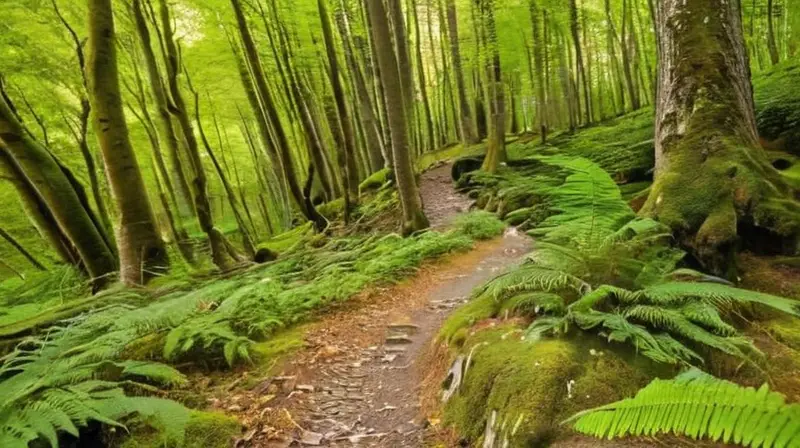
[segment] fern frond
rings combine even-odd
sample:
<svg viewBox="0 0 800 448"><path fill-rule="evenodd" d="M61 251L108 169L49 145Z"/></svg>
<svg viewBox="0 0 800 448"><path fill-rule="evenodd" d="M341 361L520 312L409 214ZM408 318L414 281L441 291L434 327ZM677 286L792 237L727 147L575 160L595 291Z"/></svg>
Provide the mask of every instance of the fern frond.
<svg viewBox="0 0 800 448"><path fill-rule="evenodd" d="M563 423L574 422L573 427L579 432L599 438L611 439L630 435L635 436L665 434L672 433L693 438L707 438L717 441L732 442L751 447L800 447L800 404L786 404L783 395L770 391L766 384L757 389L748 388L695 371L672 380L655 380L630 398L576 414Z"/></svg>
<svg viewBox="0 0 800 448"><path fill-rule="evenodd" d="M579 292L591 288L588 284L579 278L564 272L540 267L533 265L523 265L522 267L502 275L487 283L478 294L488 294L496 300L518 293L535 291L550 292L569 289Z"/></svg>
<svg viewBox="0 0 800 448"><path fill-rule="evenodd" d="M651 286L641 291L652 304L683 304L693 299L703 299L713 304L717 307L724 307L734 304L755 303L767 306L785 313L800 317L800 302L789 299L758 292L741 289L722 284L712 283L669 282Z"/></svg>

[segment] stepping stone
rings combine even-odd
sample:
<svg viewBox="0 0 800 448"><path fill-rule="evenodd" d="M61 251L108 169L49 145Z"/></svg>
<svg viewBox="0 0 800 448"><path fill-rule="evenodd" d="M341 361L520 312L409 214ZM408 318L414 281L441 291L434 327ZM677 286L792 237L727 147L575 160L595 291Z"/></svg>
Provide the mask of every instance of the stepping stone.
<svg viewBox="0 0 800 448"><path fill-rule="evenodd" d="M385 342L390 345L409 344L413 343L413 340L409 338L405 333L401 335L395 335L387 336Z"/></svg>
<svg viewBox="0 0 800 448"><path fill-rule="evenodd" d="M407 352L405 347L397 346L387 346L385 347L384 348L384 352L389 353L403 353Z"/></svg>
<svg viewBox="0 0 800 448"><path fill-rule="evenodd" d="M413 324L407 323L395 323L397 324L392 324L388 326L388 331L403 334L412 335L417 333L419 329L419 326Z"/></svg>

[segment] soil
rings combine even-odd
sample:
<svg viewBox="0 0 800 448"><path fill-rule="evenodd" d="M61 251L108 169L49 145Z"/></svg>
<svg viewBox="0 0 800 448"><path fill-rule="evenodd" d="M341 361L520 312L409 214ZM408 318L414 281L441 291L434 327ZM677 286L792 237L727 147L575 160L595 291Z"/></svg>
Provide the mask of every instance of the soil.
<svg viewBox="0 0 800 448"><path fill-rule="evenodd" d="M366 291L306 328L304 346L270 376L260 379L248 390L236 385L225 387L228 393L213 400L212 406L239 417L246 426L245 435L235 445L245 447L325 446L330 447L372 446L381 447L423 447L428 421L420 409L422 383L428 367L422 363L442 323L452 310L466 301L473 289L522 260L530 248L530 239L510 228L501 238L476 244L472 251L449 256L423 266L415 276L398 285ZM423 174L420 185L426 212L434 228L446 227L456 215L469 209L470 201L455 192L450 179L450 165L442 165Z"/></svg>

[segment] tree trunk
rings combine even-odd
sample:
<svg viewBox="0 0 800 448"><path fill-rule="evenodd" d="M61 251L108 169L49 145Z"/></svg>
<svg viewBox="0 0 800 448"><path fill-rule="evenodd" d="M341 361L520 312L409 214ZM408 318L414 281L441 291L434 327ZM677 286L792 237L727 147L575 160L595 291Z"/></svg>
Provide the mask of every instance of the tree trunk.
<svg viewBox="0 0 800 448"><path fill-rule="evenodd" d="M342 137L340 150L344 157L344 166L339 167L345 172L345 188L348 194L345 198L345 204L346 208L358 203L358 169L356 163L356 149L355 134L347 107L347 101L341 80L338 60L335 50L335 43L325 0L318 0L318 7L322 28L327 58L329 65L329 73L337 114L336 121L332 122L334 125L333 132L341 132Z"/></svg>
<svg viewBox="0 0 800 448"><path fill-rule="evenodd" d="M0 236L4 239L13 247L25 258L38 270L42 271L46 271L46 268L27 250L14 238L7 232L2 228L0 228Z"/></svg>
<svg viewBox="0 0 800 448"><path fill-rule="evenodd" d="M475 124L471 113L470 106L467 96L460 50L458 23L455 0L447 0L447 24L450 35L450 43L453 71L459 98L461 135L463 135L463 144L474 144L478 142L477 132L475 128Z"/></svg>
<svg viewBox="0 0 800 448"><path fill-rule="evenodd" d="M540 26L541 20L539 8L537 5L537 0L530 0L530 10L532 25L534 62L536 77L536 90L537 106L536 113L539 120L539 125L542 144L546 143L548 130L547 113L547 102L544 78L544 74L543 49L545 45L542 39Z"/></svg>
<svg viewBox="0 0 800 448"><path fill-rule="evenodd" d="M386 97L388 117L394 155L394 170L403 211L402 234L407 235L428 227L429 223L424 214L415 175L408 142L407 115L401 78L385 9L382 2L370 0L363 0L369 15L372 26L372 41L380 65L381 79ZM395 36L396 40L401 37Z"/></svg>
<svg viewBox="0 0 800 448"><path fill-rule="evenodd" d="M293 159L285 132L273 100L272 95L267 85L259 54L247 23L241 4L241 0L230 0L235 14L246 57L249 63L257 94L264 108L264 112L275 135L275 143L277 147L281 168L293 200L306 218L315 222L316 215L306 207L301 187L294 168Z"/></svg>
<svg viewBox="0 0 800 448"><path fill-rule="evenodd" d="M178 121L182 131L194 177L192 183L195 208L200 226L203 231L208 237L214 264L223 271L231 269L229 244L221 231L215 227L210 200L208 193L207 179L201 157L198 142L189 116L188 109L179 85L178 77L182 71L177 46L173 37L172 20L166 0L160 0L160 18L165 37L165 43L168 86L174 106L171 111Z"/></svg>
<svg viewBox="0 0 800 448"><path fill-rule="evenodd" d="M480 0L484 27L486 34L485 48L487 52L486 64L487 84L490 117L489 124L489 131L486 156L482 168L486 172L495 173L500 164L507 160L505 145L506 118L505 95L502 77L499 50L497 44L497 33L494 15L494 0Z"/></svg>
<svg viewBox="0 0 800 448"><path fill-rule="evenodd" d="M774 0L768 0L767 5L767 17L768 23L767 38L768 48L772 65L779 64L780 60L774 29Z"/></svg>
<svg viewBox="0 0 800 448"><path fill-rule="evenodd" d="M417 62L417 66L420 94L422 99L426 130L425 148L420 148L421 151L430 151L434 150L436 146L434 142L434 127L428 93L427 84L422 56L422 36L420 31L419 20L416 2L415 0L410 0L409 7L411 11L411 15L414 21L415 35L415 46Z"/></svg>
<svg viewBox="0 0 800 448"><path fill-rule="evenodd" d="M623 0L623 16L621 36L622 60L623 70L630 99L632 110L635 111L641 108L640 98L636 86L633 75L629 40L627 35L628 13L628 0Z"/></svg>
<svg viewBox="0 0 800 448"><path fill-rule="evenodd" d="M686 246L704 267L718 275L734 274L732 260L737 241L741 237L746 246L764 251L797 250L797 236L800 232L800 205L791 199L792 191L784 183L758 144L749 66L743 38L739 1L711 0L703 2L686 2L682 0L663 0L658 3L659 58L661 62L656 120L656 167L655 182L642 213L658 219L673 229L679 242Z"/></svg>
<svg viewBox="0 0 800 448"><path fill-rule="evenodd" d="M605 9L606 19L608 23L608 33L607 37L608 41L608 51L614 75L617 82L617 86L616 90L619 96L619 109L616 111L619 116L625 112L625 82L620 67L620 63L616 53L616 48L619 41L617 36L610 5L610 0L605 0Z"/></svg>
<svg viewBox="0 0 800 448"><path fill-rule="evenodd" d="M142 8L141 0L133 0L133 15L147 70L151 90L158 113L161 134L166 139L169 158L173 166L173 173L176 177L174 180L178 187L178 195L181 201L176 204L181 215L185 216L196 215L190 187L180 155L180 147L178 137L173 124L171 115L169 111L171 105L165 89L161 73L152 47L150 34L144 12Z"/></svg>
<svg viewBox="0 0 800 448"><path fill-rule="evenodd" d="M587 124L592 122L590 93L588 79L584 62L579 27L579 20L576 0L570 0L570 30L572 35L575 51L578 82L582 83L584 97L585 115L585 119ZM580 95L580 89L576 89L579 97Z"/></svg>
<svg viewBox="0 0 800 448"><path fill-rule="evenodd" d="M155 219L133 148L130 142L126 120L122 104L116 55L116 39L111 0L90 0L88 9L89 37L89 54L87 65L89 96L92 103L94 129L102 151L107 176L119 213L119 220L117 228L120 263L120 280L127 284L142 284L154 275L168 269L168 256L162 240L156 229Z"/></svg>

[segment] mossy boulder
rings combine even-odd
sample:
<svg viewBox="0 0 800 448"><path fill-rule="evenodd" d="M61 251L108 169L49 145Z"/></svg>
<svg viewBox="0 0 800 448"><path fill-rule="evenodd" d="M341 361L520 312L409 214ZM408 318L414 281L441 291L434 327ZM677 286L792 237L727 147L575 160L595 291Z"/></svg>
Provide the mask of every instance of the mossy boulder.
<svg viewBox="0 0 800 448"><path fill-rule="evenodd" d="M385 168L372 174L359 184L359 192L362 194L380 189L385 184L393 179L393 174L392 170Z"/></svg>
<svg viewBox="0 0 800 448"><path fill-rule="evenodd" d="M464 368L464 378L457 392L446 404L444 411L444 423L454 427L465 442L479 447L488 433L494 433L497 447L508 441L509 446L544 446L572 433L568 426L562 426L560 422L579 411L631 396L655 376L659 376L656 368L649 363L633 357L629 354L615 352L596 339L580 336L568 339L551 339L534 342L524 340L521 326L507 323L494 323L466 337L461 354L470 361Z"/></svg>
<svg viewBox="0 0 800 448"><path fill-rule="evenodd" d="M129 425L130 435L119 444L119 448L150 448L154 447L177 448L227 448L233 445L233 441L241 432L241 425L237 419L218 412L212 412L192 411L185 431L183 443L168 442L163 432L141 423L134 423Z"/></svg>

